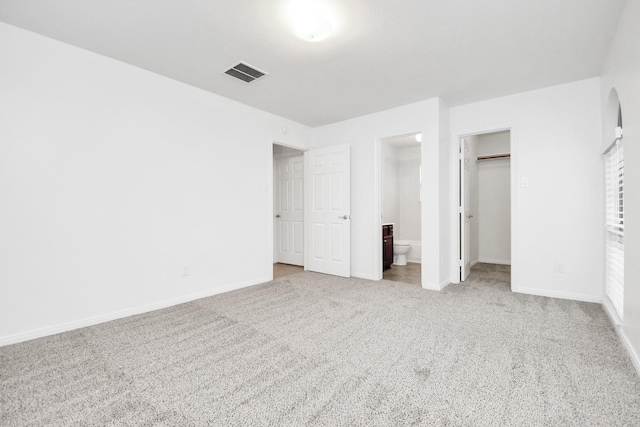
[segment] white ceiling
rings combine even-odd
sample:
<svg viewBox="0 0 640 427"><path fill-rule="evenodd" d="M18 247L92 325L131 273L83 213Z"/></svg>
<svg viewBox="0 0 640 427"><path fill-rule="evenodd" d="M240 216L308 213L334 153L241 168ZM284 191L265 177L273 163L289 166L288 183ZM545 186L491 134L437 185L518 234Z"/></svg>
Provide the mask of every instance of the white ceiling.
<svg viewBox="0 0 640 427"><path fill-rule="evenodd" d="M0 0L0 20L125 62L314 127L439 96L451 106L598 76L626 0L352 0L348 1L326 0L339 12L339 24L336 32L324 42L312 43L294 38L281 10L289 0ZM222 72L240 59L268 72L269 76L247 85L226 75Z"/></svg>

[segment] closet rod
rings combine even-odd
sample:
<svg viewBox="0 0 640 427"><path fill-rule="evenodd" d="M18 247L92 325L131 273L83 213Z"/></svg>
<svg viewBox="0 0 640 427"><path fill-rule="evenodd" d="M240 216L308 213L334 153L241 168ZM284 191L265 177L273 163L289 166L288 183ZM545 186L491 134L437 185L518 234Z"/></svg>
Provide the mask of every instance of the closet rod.
<svg viewBox="0 0 640 427"><path fill-rule="evenodd" d="M475 159L478 161L493 160L497 159L510 158L510 154L508 153L506 154L499 154L493 155L479 156Z"/></svg>

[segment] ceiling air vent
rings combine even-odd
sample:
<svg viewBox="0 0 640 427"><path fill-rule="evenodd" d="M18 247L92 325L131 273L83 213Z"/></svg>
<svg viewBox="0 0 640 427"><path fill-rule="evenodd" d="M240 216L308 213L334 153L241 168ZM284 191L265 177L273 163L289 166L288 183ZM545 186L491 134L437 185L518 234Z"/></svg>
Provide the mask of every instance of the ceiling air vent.
<svg viewBox="0 0 640 427"><path fill-rule="evenodd" d="M241 80L245 82L249 83L262 77L268 74L248 64L243 62L239 62L238 64L225 71L225 73L231 76Z"/></svg>

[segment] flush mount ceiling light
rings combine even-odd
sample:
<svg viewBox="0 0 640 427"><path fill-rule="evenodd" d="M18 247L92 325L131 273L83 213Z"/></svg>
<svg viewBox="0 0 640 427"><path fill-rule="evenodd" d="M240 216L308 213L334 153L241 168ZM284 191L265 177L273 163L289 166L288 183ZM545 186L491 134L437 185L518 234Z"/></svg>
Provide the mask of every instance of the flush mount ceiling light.
<svg viewBox="0 0 640 427"><path fill-rule="evenodd" d="M417 142L421 142L422 140L422 135L423 134L419 133L415 135L415 139Z"/></svg>
<svg viewBox="0 0 640 427"><path fill-rule="evenodd" d="M317 0L295 0L290 3L289 14L293 24L293 33L299 38L306 41L317 42L326 39L331 33L335 26L335 17L327 5Z"/></svg>

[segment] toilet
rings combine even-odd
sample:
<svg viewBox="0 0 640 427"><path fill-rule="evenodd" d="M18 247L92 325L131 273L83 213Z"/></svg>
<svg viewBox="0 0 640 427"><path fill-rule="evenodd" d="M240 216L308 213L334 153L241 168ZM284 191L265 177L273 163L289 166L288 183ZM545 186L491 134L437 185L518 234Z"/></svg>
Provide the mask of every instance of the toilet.
<svg viewBox="0 0 640 427"><path fill-rule="evenodd" d="M393 253L396 258L394 264L401 266L407 266L407 259L406 257L411 248L410 242L399 240L396 241L394 241L393 248Z"/></svg>

